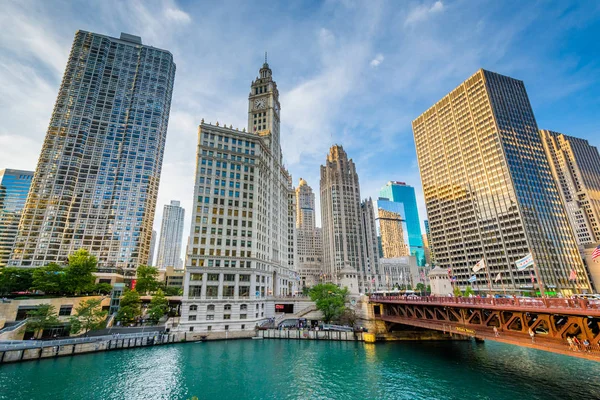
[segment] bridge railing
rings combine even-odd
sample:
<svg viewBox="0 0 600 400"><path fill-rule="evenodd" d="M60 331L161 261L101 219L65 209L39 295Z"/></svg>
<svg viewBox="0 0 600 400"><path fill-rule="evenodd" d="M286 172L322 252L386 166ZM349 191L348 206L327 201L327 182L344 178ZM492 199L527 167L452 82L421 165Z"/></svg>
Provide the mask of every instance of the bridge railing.
<svg viewBox="0 0 600 400"><path fill-rule="evenodd" d="M425 303L429 304L450 305L500 306L511 306L527 308L537 308L591 310L600 310L600 301L584 299L548 298L521 298L515 297L511 298L467 297L422 296L388 296L370 295L370 301L387 301L411 304Z"/></svg>

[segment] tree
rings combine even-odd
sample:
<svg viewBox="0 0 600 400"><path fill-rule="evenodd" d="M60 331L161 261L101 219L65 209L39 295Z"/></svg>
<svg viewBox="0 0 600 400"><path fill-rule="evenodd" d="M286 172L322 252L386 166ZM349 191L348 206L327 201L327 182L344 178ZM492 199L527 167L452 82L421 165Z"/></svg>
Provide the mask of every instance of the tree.
<svg viewBox="0 0 600 400"><path fill-rule="evenodd" d="M163 292L168 296L179 296L183 295L183 289L179 287L169 286L163 286Z"/></svg>
<svg viewBox="0 0 600 400"><path fill-rule="evenodd" d="M315 302L317 309L323 313L325 323L328 323L335 319L339 318L345 310L345 305L348 294L348 288L341 289L337 286L331 283L322 283L324 284L319 284L310 289L309 294L311 300Z"/></svg>
<svg viewBox="0 0 600 400"><path fill-rule="evenodd" d="M99 294L103 294L105 295L111 293L112 289L112 288L111 284L107 283L98 283L94 286L94 290L93 291Z"/></svg>
<svg viewBox="0 0 600 400"><path fill-rule="evenodd" d="M32 288L42 291L48 294L61 294L64 290L64 277L65 273L60 265L53 263L49 263L47 266L34 269L33 274L33 281Z"/></svg>
<svg viewBox="0 0 600 400"><path fill-rule="evenodd" d="M129 323L135 321L135 319L141 315L141 301L139 293L135 290L130 290L125 292L120 301L120 306L116 318L117 321L121 321L123 323Z"/></svg>
<svg viewBox="0 0 600 400"><path fill-rule="evenodd" d="M80 249L68 257L68 264L64 269L65 274L64 278L65 286L65 291L75 294L79 294L85 291L89 291L93 290L93 286L96 279L92 272L96 271L97 261L96 257L92 255L85 249Z"/></svg>
<svg viewBox="0 0 600 400"><path fill-rule="evenodd" d="M426 290L427 293L431 293L431 286L429 285L427 285Z"/></svg>
<svg viewBox="0 0 600 400"><path fill-rule="evenodd" d="M48 304L39 304L36 309L28 312L27 315L26 332L34 332L34 337L40 337L44 330L60 323L57 316L55 306Z"/></svg>
<svg viewBox="0 0 600 400"><path fill-rule="evenodd" d="M472 286L467 286L465 289L464 296L467 297L471 295L474 295L475 293L471 287Z"/></svg>
<svg viewBox="0 0 600 400"><path fill-rule="evenodd" d="M83 329L85 334L86 333L91 330L98 329L102 326L108 312L102 310L101 304L102 300L100 299L89 299L79 303L79 304L75 309L75 315L70 319L71 325L71 333L77 333Z"/></svg>
<svg viewBox="0 0 600 400"><path fill-rule="evenodd" d="M156 267L141 265L137 268L136 275L137 273L136 284L135 289L141 294L145 294L148 292L154 292L158 289L159 285L157 278L159 274L158 270Z"/></svg>
<svg viewBox="0 0 600 400"><path fill-rule="evenodd" d="M156 324L160 319L163 316L167 313L169 307L169 303L161 289L159 289L152 298L150 303L150 307L148 313L149 319L152 323Z"/></svg>
<svg viewBox="0 0 600 400"><path fill-rule="evenodd" d="M462 292L458 286L456 285L455 284L453 291L454 296L457 297L462 297Z"/></svg>
<svg viewBox="0 0 600 400"><path fill-rule="evenodd" d="M425 285L423 283L419 282L419 284L418 282L415 288L415 290L422 293L423 292L425 292Z"/></svg>
<svg viewBox="0 0 600 400"><path fill-rule="evenodd" d="M308 286L304 286L302 289L302 295L304 296L308 296L310 291L310 287Z"/></svg>
<svg viewBox="0 0 600 400"><path fill-rule="evenodd" d="M0 269L0 294L9 294L13 292L27 291L31 288L33 281L33 271L28 268L5 267Z"/></svg>
<svg viewBox="0 0 600 400"><path fill-rule="evenodd" d="M340 317L340 322L348 326L355 327L358 316L356 309L353 307L346 307Z"/></svg>

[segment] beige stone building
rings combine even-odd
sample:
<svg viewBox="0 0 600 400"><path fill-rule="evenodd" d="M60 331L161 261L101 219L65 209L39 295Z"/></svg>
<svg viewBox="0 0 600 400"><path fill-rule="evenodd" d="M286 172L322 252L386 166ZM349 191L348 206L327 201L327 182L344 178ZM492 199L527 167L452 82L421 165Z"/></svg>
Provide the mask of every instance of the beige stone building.
<svg viewBox="0 0 600 400"><path fill-rule="evenodd" d="M297 239L296 254L298 263L297 270L301 279L301 287L311 287L317 284L323 279L324 270L323 253L322 230L315 225L315 196L312 189L304 179L300 178L299 184L295 191L296 219L296 231Z"/></svg>

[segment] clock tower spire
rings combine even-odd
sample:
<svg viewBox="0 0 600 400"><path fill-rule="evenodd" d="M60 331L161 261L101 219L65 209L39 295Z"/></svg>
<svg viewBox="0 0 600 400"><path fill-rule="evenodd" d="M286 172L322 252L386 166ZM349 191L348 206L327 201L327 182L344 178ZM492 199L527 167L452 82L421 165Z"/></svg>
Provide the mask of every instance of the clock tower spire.
<svg viewBox="0 0 600 400"><path fill-rule="evenodd" d="M272 78L272 72L267 61L267 54L265 51L265 61L259 71L259 76L252 82L249 97L248 120L248 130L268 139L270 149L274 156L275 160L281 164L280 130L280 110L279 95L276 82Z"/></svg>

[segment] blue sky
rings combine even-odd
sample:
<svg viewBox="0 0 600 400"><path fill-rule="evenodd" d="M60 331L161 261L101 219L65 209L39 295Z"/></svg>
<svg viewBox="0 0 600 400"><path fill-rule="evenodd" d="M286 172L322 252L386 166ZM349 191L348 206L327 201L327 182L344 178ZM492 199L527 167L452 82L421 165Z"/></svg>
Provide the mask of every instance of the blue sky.
<svg viewBox="0 0 600 400"><path fill-rule="evenodd" d="M0 21L0 168L35 169L74 33L81 29L119 37L121 31L141 36L144 43L172 51L177 70L155 225L159 229L163 205L174 199L181 200L189 218L192 200L197 126L201 119L245 128L249 88L268 50L270 64L282 98L282 143L285 163L293 175L295 184L301 176L316 190L318 202L319 170L332 143L342 144L357 165L363 197L377 196L378 189L390 180L404 181L416 187L421 219L426 218L410 122L481 67L525 81L539 127L588 139L594 145L600 145L600 1L473 1L465 0L415 1L229 1L209 2L173 0L121 1L51 1L3 0Z"/></svg>

